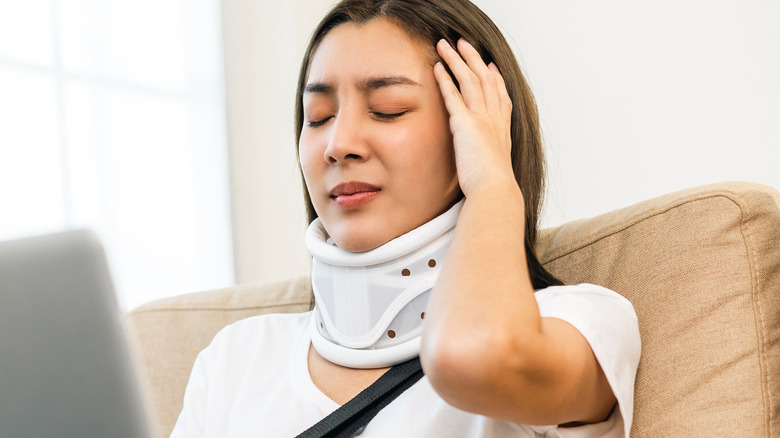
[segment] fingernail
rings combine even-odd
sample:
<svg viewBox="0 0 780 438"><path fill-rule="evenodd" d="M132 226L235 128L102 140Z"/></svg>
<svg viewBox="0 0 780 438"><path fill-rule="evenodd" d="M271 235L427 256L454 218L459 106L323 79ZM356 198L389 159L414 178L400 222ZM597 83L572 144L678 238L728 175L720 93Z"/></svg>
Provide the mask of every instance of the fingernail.
<svg viewBox="0 0 780 438"><path fill-rule="evenodd" d="M492 70L492 71L499 72L499 70L495 64L496 63L492 62L488 65L488 68Z"/></svg>
<svg viewBox="0 0 780 438"><path fill-rule="evenodd" d="M468 46L472 46L471 45L468 41L463 38L460 38L460 41L466 45Z"/></svg>
<svg viewBox="0 0 780 438"><path fill-rule="evenodd" d="M451 46L447 41L446 39L442 39L438 42L442 43L447 47L451 47Z"/></svg>

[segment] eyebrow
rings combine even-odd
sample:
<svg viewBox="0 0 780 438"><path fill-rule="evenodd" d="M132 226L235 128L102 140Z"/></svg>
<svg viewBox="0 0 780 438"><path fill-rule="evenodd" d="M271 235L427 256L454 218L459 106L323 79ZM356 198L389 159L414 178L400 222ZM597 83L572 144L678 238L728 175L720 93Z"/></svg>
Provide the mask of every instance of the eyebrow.
<svg viewBox="0 0 780 438"><path fill-rule="evenodd" d="M358 89L365 91L369 91L391 86L421 86L421 84L413 80L403 76L384 76L382 77L377 77L369 78L359 81L357 85ZM332 94L334 91L334 87L328 84L319 82L307 84L304 90L307 93Z"/></svg>

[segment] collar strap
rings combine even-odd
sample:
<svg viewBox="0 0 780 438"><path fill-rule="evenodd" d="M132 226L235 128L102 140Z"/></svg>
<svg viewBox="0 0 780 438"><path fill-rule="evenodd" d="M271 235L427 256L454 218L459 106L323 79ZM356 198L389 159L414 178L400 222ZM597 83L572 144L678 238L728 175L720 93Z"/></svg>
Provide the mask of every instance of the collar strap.
<svg viewBox="0 0 780 438"><path fill-rule="evenodd" d="M446 212L423 225L373 250L362 253L348 253L329 242L329 237L318 219L312 222L306 233L306 245L313 257L312 270L312 284L315 297L315 307L312 313L311 332L313 347L326 359L341 365L358 368L369 368L392 365L408 360L418 355L424 314L430 292L435 284L446 256L463 202L461 200Z"/></svg>

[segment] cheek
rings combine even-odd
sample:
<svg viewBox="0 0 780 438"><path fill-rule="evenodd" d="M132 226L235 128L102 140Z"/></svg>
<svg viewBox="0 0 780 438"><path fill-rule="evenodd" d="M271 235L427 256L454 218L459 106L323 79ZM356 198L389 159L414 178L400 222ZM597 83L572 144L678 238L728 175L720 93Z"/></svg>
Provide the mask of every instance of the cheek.
<svg viewBox="0 0 780 438"><path fill-rule="evenodd" d="M437 159L454 154L452 136L449 127L449 121L448 117L442 117L437 110L422 115L409 126L401 132L398 132L398 142L405 142L405 144L416 145L410 152L416 154L421 154L428 157L428 160L435 157Z"/></svg>
<svg viewBox="0 0 780 438"><path fill-rule="evenodd" d="M387 161L393 163L393 168L389 170L403 176L403 183L412 187L411 191L426 200L431 191L438 194L442 191L449 191L457 179L453 147L449 130L443 131L435 128L429 123L410 131L410 135L398 138L399 142L393 150L394 159ZM420 186L429 188L426 190L420 190Z"/></svg>
<svg viewBox="0 0 780 438"><path fill-rule="evenodd" d="M443 172L450 173L454 170L454 150L452 136L447 123L438 123L434 118L434 122L428 123L420 127L417 136L417 142L422 146L418 150L422 162L428 165L430 171L434 171L437 175Z"/></svg>
<svg viewBox="0 0 780 438"><path fill-rule="evenodd" d="M299 142L298 157L303 176L310 193L312 188L317 185L317 181L319 176L318 171L317 164L321 159L322 155L314 145L311 139L304 135L302 135ZM319 156L320 160L317 159Z"/></svg>
<svg viewBox="0 0 780 438"><path fill-rule="evenodd" d="M426 173L431 184L443 190L450 190L452 185L457 183L457 174L454 149L452 141L452 137L448 128L434 130L431 125L427 139L427 141L423 156L420 157L421 163L426 167L420 171Z"/></svg>

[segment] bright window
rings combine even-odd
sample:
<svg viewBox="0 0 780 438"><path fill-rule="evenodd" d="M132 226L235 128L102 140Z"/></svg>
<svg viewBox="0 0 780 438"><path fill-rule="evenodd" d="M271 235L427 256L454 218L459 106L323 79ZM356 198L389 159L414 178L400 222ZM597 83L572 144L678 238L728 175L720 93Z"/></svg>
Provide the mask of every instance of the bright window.
<svg viewBox="0 0 780 438"><path fill-rule="evenodd" d="M85 226L96 231L104 240L123 309L129 309L143 302L173 294L226 286L233 283L233 275L219 4L218 0L0 0L0 240Z"/></svg>

